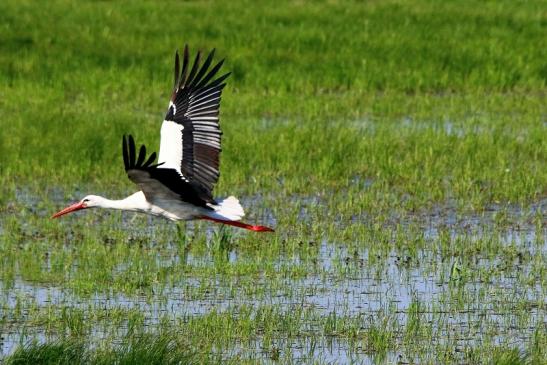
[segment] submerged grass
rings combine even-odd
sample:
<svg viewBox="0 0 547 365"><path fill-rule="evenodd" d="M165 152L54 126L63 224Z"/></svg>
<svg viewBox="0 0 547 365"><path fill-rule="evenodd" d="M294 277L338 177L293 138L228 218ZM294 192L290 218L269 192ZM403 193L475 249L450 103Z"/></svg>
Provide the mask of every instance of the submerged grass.
<svg viewBox="0 0 547 365"><path fill-rule="evenodd" d="M0 349L6 363L138 363L271 362L294 363L544 363L547 355L545 291L547 170L545 85L547 78L546 20L542 1L474 3L470 1L294 2L106 2L57 0L42 4L39 13L33 1L4 1L0 3ZM221 178L215 195L239 195L251 220L276 226L275 235L255 235L202 223L181 224L181 232L166 222L119 212L89 212L57 221L47 219L62 204L92 192L119 198L135 190L122 171L120 137L127 132L157 151L160 124L169 94L173 52L186 42L194 50L216 48L232 75L223 96L221 117L224 134Z"/></svg>

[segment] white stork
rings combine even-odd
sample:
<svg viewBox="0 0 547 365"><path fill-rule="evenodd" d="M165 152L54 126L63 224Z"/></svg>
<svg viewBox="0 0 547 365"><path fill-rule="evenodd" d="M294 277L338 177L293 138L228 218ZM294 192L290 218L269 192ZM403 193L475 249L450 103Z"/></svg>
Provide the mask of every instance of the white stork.
<svg viewBox="0 0 547 365"><path fill-rule="evenodd" d="M123 136L123 161L129 179L139 186L139 191L122 200L112 200L94 195L88 195L78 202L54 214L52 219L77 210L97 207L139 212L166 218L172 221L202 219L261 232L274 230L264 226L250 225L239 221L245 214L237 198L231 196L225 199L214 199L212 193L213 188L219 177L219 156L221 149L221 132L219 124L219 108L224 82L230 73L215 78L224 61L223 59L211 68L214 51L213 49L200 67L200 51L190 68L188 47L185 46L181 72L178 51L175 57L175 79L174 88L161 129L161 140L158 164L155 151L148 158L144 144L137 153L133 136Z"/></svg>

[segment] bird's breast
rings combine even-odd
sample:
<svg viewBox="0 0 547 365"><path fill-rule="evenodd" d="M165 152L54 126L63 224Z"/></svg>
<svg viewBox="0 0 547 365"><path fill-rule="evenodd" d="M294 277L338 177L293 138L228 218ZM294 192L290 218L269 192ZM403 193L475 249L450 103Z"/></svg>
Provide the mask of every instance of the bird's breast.
<svg viewBox="0 0 547 365"><path fill-rule="evenodd" d="M190 220L195 218L204 214L204 209L181 201L164 201L161 200L150 203L150 208L149 214L160 216L174 221L181 220Z"/></svg>

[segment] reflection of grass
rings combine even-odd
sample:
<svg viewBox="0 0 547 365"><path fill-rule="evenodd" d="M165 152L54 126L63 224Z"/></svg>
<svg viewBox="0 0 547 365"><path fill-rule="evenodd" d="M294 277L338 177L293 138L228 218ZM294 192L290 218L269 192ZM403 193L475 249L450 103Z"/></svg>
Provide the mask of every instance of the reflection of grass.
<svg viewBox="0 0 547 365"><path fill-rule="evenodd" d="M124 347L103 349L114 338L132 344L145 333L170 333L151 342L159 354L180 338L205 361L212 352L236 361L273 358L287 363L302 348L310 362L335 340L351 353L382 361L480 363L495 357L500 362L535 361L545 356L545 298L541 288L546 279L544 208L536 204L547 196L545 108L545 25L541 2L487 2L478 7L470 2L334 2L310 4L272 2L264 10L244 1L225 3L70 2L62 0L42 4L38 13L33 2L0 1L0 293L0 333L42 333L60 343L21 349L17 356L47 354L109 360L124 356ZM221 179L216 194L241 196L251 221L273 221L277 234L259 235L203 223L173 224L128 214L91 211L56 221L47 219L59 205L93 191L118 198L135 190L124 174L119 150L121 134L130 133L157 150L159 128L169 94L173 50L187 41L193 50L215 48L233 73L223 96L221 115L224 134ZM98 345L89 350L73 340L62 342L65 335ZM183 348L173 354L183 361L194 354Z"/></svg>

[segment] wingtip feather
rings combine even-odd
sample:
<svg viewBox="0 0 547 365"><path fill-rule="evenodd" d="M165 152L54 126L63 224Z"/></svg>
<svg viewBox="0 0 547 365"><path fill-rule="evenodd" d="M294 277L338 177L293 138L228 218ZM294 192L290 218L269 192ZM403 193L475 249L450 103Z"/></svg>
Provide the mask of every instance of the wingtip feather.
<svg viewBox="0 0 547 365"><path fill-rule="evenodd" d="M129 168L129 161L127 147L127 143L126 136L124 133L122 141L122 150L124 165L126 172Z"/></svg>
<svg viewBox="0 0 547 365"><path fill-rule="evenodd" d="M174 88L176 89L178 88L178 84L180 72L180 63L178 50L176 50L175 56L175 60L174 79Z"/></svg>
<svg viewBox="0 0 547 365"><path fill-rule="evenodd" d="M136 167L143 167L143 163L145 159L146 155L146 148L144 144L140 147L139 153L136 164Z"/></svg>

